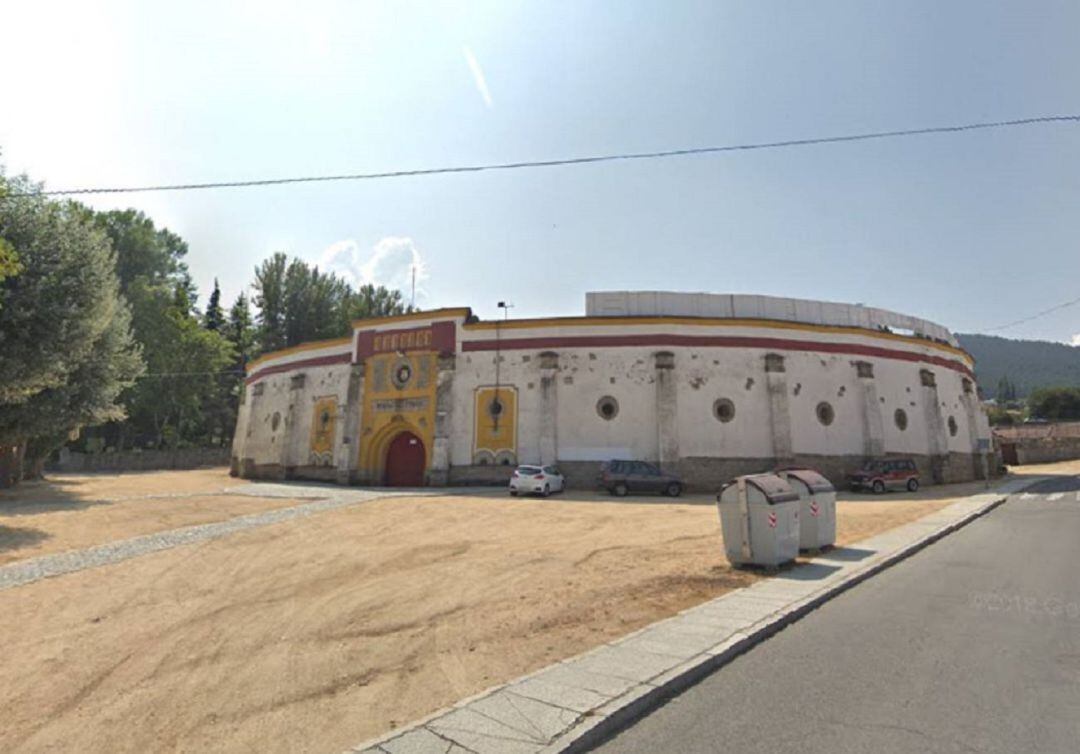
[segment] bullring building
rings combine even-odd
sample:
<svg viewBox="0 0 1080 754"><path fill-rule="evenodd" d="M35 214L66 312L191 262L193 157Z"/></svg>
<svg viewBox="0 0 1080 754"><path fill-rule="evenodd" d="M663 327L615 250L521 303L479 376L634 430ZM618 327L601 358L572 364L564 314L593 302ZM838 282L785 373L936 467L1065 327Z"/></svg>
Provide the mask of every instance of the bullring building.
<svg viewBox="0 0 1080 754"><path fill-rule="evenodd" d="M309 343L265 355L250 364L233 444L233 472L245 477L314 479L353 484L400 486L477 484L505 480L516 463L559 464L572 486L593 486L603 460L645 459L681 475L688 487L712 490L735 475L792 464L811 465L836 481L869 458L913 457L926 481L962 481L980 477L991 434L974 385L973 361L946 328L918 318L863 306L760 296L650 292L599 292L586 294L586 316L484 321L465 308L443 309L354 322L350 338Z"/></svg>

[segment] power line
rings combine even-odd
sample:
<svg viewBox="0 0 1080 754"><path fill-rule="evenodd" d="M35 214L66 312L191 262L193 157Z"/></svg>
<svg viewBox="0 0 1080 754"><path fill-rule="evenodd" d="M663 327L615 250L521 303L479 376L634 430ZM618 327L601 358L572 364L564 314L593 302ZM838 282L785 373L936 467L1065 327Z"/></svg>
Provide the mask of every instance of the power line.
<svg viewBox="0 0 1080 754"><path fill-rule="evenodd" d="M1080 121L1080 115L1058 115L958 125L873 132L857 134L731 145L698 147L647 152L607 154L545 160L454 166L395 171L232 181L123 187L87 188L15 193L7 194L12 198L35 196L60 196L192 190L265 186L305 183L383 179L461 173L552 167L622 161L657 159L728 152L760 150L935 134L952 133L1043 124Z"/></svg>
<svg viewBox="0 0 1080 754"><path fill-rule="evenodd" d="M1055 306L1054 306L1032 315L1009 323L992 328L987 329L986 332L994 332L1006 329L1038 319L1049 314L1075 305L1080 303L1080 297Z"/></svg>

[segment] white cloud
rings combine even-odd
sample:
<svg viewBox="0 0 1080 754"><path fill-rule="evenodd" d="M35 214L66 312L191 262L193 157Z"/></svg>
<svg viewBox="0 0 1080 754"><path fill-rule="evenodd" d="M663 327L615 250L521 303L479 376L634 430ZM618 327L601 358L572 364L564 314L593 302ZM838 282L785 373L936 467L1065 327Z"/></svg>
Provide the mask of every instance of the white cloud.
<svg viewBox="0 0 1080 754"><path fill-rule="evenodd" d="M463 46L462 51L473 76L476 87L486 105L489 109L493 107L493 100L487 84L485 75L479 63L471 50L468 46Z"/></svg>
<svg viewBox="0 0 1080 754"><path fill-rule="evenodd" d="M1072 336L1070 344L1073 346L1077 346L1080 347L1080 332Z"/></svg>
<svg viewBox="0 0 1080 754"><path fill-rule="evenodd" d="M363 250L354 239L346 239L333 243L323 251L319 264L322 269L339 274L355 286L370 283L401 291L407 302L410 297L413 270L415 269L416 299L418 305L427 294L423 284L429 278L427 266L413 239L408 237L388 236L378 241L370 250Z"/></svg>

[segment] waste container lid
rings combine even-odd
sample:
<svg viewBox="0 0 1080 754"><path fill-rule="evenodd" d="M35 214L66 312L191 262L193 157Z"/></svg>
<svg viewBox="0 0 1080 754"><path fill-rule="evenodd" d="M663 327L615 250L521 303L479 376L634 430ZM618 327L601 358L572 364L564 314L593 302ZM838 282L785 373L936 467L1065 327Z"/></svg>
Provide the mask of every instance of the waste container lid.
<svg viewBox="0 0 1080 754"><path fill-rule="evenodd" d="M832 492L836 490L827 478L815 470L801 468L799 469L786 469L782 472L791 478L793 478L804 484L812 494L822 492Z"/></svg>
<svg viewBox="0 0 1080 754"><path fill-rule="evenodd" d="M799 500L799 496L783 478L771 473L747 475L738 477L724 485L721 492L737 482L740 478L745 480L746 484L755 487L765 496L767 503L771 505Z"/></svg>

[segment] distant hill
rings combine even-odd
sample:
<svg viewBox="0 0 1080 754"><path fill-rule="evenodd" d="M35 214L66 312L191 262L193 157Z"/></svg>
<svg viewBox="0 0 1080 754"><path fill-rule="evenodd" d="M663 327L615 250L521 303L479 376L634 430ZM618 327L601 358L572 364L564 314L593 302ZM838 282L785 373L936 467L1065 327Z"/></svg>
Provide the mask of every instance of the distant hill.
<svg viewBox="0 0 1080 754"><path fill-rule="evenodd" d="M992 398L1001 377L1006 376L1016 386L1018 397L1025 397L1036 388L1055 386L1080 386L1080 347L1047 341L1017 340L978 334L956 334L959 344L975 358L977 380L985 398Z"/></svg>

